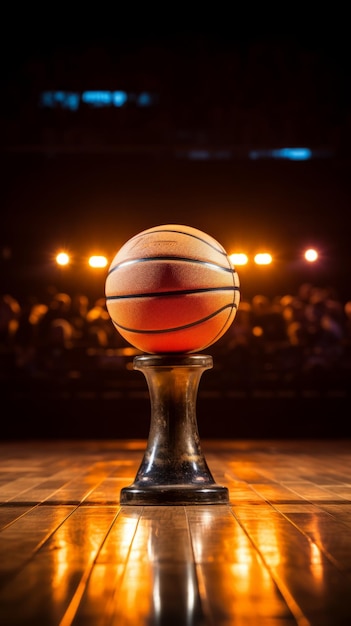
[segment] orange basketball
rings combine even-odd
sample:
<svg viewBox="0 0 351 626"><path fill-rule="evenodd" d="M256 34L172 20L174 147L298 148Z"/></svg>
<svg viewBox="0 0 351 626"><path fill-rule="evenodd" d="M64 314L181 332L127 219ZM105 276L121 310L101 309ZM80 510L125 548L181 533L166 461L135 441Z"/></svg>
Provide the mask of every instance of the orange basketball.
<svg viewBox="0 0 351 626"><path fill-rule="evenodd" d="M235 317L240 299L240 287L238 275L223 247L211 236L193 227L174 224L166 224L144 230L127 241L116 254L108 271L105 288L107 310L116 329L131 345L146 353L190 353L203 350L218 340L229 328Z"/></svg>

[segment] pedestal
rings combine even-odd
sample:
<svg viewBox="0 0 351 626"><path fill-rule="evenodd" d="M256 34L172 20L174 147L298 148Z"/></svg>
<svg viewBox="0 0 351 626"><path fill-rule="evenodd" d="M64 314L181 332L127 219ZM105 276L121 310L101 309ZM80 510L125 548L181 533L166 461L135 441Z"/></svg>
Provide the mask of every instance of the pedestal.
<svg viewBox="0 0 351 626"><path fill-rule="evenodd" d="M134 369L139 370L144 374L148 385L151 405L151 422L146 450L133 484L121 490L120 503L124 505L183 505L228 503L229 499L227 487L216 485L201 448L196 415L196 406L198 387L202 373L213 366L212 357L208 355L195 354L191 355L143 355L135 357L133 363Z"/></svg>

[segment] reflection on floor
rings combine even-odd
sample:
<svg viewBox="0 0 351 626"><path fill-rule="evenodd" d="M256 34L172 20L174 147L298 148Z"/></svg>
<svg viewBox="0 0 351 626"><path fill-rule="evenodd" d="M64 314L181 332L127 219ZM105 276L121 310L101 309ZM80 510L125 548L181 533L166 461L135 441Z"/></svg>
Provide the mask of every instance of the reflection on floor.
<svg viewBox="0 0 351 626"><path fill-rule="evenodd" d="M348 626L351 622L351 440L203 440L202 448L217 483L229 488L229 504L173 506L120 506L120 489L132 483L144 453L146 440L107 440L9 441L0 443L0 614L3 625L88 626L111 625L166 626L249 624L253 626Z"/></svg>

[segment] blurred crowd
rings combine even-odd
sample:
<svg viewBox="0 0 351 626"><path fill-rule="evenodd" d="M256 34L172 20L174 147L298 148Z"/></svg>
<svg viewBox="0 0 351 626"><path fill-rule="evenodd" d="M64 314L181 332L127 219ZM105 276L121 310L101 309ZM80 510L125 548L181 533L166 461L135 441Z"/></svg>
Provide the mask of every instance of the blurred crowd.
<svg viewBox="0 0 351 626"><path fill-rule="evenodd" d="M260 382L288 385L305 384L312 381L327 385L334 384L349 385L351 369L351 301L342 302L331 287L323 288L304 282L295 293L272 297L258 294L247 300L242 300L233 323L221 340L204 350L214 358L214 370L225 385L234 384L240 387L254 385ZM87 294L80 293L63 293L51 286L43 298L32 296L18 298L8 292L0 296L0 375L2 383L11 380L83 377L88 371L90 381L102 371L112 367L117 373L129 367L134 354L138 354L115 329L108 314L104 297L91 301Z"/></svg>

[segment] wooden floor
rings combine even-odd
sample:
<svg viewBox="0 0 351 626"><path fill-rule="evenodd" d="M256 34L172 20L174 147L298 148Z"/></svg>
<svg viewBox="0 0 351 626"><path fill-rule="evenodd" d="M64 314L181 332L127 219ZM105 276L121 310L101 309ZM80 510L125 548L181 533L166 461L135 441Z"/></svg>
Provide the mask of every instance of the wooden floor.
<svg viewBox="0 0 351 626"><path fill-rule="evenodd" d="M229 488L230 504L161 506L119 505L120 489L133 482L145 449L145 440L98 441L7 441L0 444L0 626L126 626L193 626L197 625L234 626L351 626L351 441L272 440L202 441L202 449L216 482Z"/></svg>

